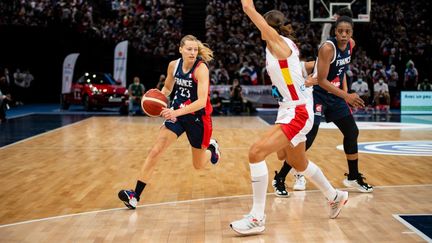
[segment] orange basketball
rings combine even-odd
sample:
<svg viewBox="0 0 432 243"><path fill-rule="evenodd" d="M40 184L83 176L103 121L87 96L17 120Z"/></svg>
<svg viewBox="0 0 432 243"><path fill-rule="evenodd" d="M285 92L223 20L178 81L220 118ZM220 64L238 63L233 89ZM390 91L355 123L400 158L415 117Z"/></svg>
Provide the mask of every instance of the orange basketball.
<svg viewBox="0 0 432 243"><path fill-rule="evenodd" d="M144 112L148 115L152 117L155 117L160 116L161 111L165 108L166 108L168 104L168 100L162 92L157 89L149 89L143 96L141 100L141 106Z"/></svg>

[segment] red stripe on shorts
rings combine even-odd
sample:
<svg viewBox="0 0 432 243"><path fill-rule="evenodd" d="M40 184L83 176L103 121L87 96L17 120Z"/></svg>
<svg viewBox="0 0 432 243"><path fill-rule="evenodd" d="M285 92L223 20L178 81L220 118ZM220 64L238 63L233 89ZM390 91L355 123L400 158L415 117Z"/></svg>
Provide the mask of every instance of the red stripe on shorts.
<svg viewBox="0 0 432 243"><path fill-rule="evenodd" d="M293 119L287 124L281 124L282 131L283 131L290 141L304 128L309 116L307 111L306 109L306 105L299 105L301 106L296 106L295 111L295 115Z"/></svg>
<svg viewBox="0 0 432 243"><path fill-rule="evenodd" d="M203 115L202 117L203 125L203 129L204 129L202 142L201 147L203 148L207 148L209 145L210 139L212 135L212 123L211 116L209 115Z"/></svg>

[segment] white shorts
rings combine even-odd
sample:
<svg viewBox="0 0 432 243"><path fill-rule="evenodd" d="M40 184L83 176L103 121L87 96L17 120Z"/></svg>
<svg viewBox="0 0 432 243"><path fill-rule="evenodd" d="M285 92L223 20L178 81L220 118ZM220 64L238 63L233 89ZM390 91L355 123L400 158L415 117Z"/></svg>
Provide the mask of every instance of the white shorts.
<svg viewBox="0 0 432 243"><path fill-rule="evenodd" d="M295 148L299 143L306 141L306 135L312 128L314 120L313 103L310 101L305 104L291 107L282 105L279 107L277 117L276 124L281 124L282 130Z"/></svg>

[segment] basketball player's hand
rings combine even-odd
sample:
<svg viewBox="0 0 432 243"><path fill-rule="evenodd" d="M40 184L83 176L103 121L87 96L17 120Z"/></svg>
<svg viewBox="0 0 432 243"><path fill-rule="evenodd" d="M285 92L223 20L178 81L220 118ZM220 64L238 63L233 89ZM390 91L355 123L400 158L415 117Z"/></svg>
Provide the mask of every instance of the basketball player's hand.
<svg viewBox="0 0 432 243"><path fill-rule="evenodd" d="M359 94L354 93L350 93L345 99L345 101L353 107L356 108L363 108L365 107L364 102L358 95Z"/></svg>
<svg viewBox="0 0 432 243"><path fill-rule="evenodd" d="M164 108L161 113L161 116L166 119L169 120L171 120L175 122L177 120L176 116L177 117L175 110L170 109L168 108Z"/></svg>
<svg viewBox="0 0 432 243"><path fill-rule="evenodd" d="M318 81L316 77L313 77L313 74L312 74L308 75L308 76L305 81L305 85L306 87L310 87L316 85L318 85Z"/></svg>

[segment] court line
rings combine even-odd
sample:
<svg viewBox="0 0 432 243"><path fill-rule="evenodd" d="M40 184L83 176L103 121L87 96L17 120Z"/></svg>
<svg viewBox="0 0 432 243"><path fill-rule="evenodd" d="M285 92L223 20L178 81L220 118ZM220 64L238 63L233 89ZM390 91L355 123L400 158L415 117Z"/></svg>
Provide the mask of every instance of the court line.
<svg viewBox="0 0 432 243"><path fill-rule="evenodd" d="M56 131L61 129L73 126L84 121L86 121L89 119L93 118L95 117L90 117L64 126L63 126L56 128L52 130L47 131L33 136L20 140L11 144L6 145L2 147L0 147L0 150L4 149L17 144L28 141L29 140L34 139L39 137Z"/></svg>
<svg viewBox="0 0 432 243"><path fill-rule="evenodd" d="M256 116L256 119L257 117L259 121L267 126L271 126L271 124L267 123L264 119L259 116Z"/></svg>
<svg viewBox="0 0 432 243"><path fill-rule="evenodd" d="M411 224L405 220L401 217L399 216L411 216L415 215L420 216L422 215L429 216L432 214L393 214L392 216L397 220L415 233L427 242L432 242L432 239L430 238L426 235Z"/></svg>
<svg viewBox="0 0 432 243"><path fill-rule="evenodd" d="M52 220L84 215L114 211L127 210L131 210L124 207L116 208L100 210L91 211L79 213L69 214L37 219L31 220L1 225L0 224L0 229L3 228L20 225L25 224ZM168 205L183 204L204 201L223 200L236 198L251 197L253 194L248 194L246 195L240 195L230 196L216 197L195 199L179 201L175 201L159 203L141 205L137 206L137 209L140 208L154 207L159 206ZM432 184L421 184L417 185L409 185L387 186L377 186L373 188L386 188L409 187L432 187ZM305 192L315 193L316 192L321 192L318 190L306 190ZM265 194L268 195L274 195L274 192ZM343 189L348 189L346 188L340 188Z"/></svg>

